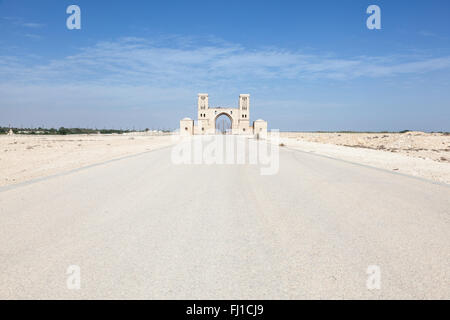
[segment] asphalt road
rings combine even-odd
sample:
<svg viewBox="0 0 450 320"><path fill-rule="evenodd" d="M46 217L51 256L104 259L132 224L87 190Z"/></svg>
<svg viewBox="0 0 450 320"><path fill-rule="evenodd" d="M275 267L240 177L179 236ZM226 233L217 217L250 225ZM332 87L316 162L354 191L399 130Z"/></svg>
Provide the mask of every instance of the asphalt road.
<svg viewBox="0 0 450 320"><path fill-rule="evenodd" d="M0 299L46 298L67 299L93 298L174 299L290 299L329 298L346 299L413 298L450 298L450 187L398 174L316 155L282 148L280 155L280 169L277 175L262 176L258 165L174 165L171 160L171 147L8 188L0 188ZM373 264L380 270L379 289L369 290L367 268ZM65 274L70 265L80 266L80 290L68 289L67 280L72 284L74 274Z"/></svg>

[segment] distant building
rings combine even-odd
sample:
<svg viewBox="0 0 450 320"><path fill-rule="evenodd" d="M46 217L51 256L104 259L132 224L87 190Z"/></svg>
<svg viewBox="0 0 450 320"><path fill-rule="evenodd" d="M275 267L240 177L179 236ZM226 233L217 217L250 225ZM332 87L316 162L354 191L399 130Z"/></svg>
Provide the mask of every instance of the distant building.
<svg viewBox="0 0 450 320"><path fill-rule="evenodd" d="M231 129L226 133L245 135L257 135L262 138L266 137L267 133L267 122L261 119L254 122L252 126L250 124L250 94L241 94L239 97L239 101L238 108L224 108L220 107L212 108L209 107L209 99L208 94L198 94L198 117L197 124L194 124L194 120L187 118L180 121L180 134L185 136L194 135L211 134L222 133L217 130L216 125L216 119L223 115L228 117L231 123Z"/></svg>

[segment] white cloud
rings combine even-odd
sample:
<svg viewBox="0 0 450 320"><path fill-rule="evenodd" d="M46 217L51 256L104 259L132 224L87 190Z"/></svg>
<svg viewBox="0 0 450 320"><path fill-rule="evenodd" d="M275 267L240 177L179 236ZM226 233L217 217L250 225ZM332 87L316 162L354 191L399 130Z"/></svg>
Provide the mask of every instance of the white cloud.
<svg viewBox="0 0 450 320"><path fill-rule="evenodd" d="M437 39L442 40L446 40L449 38L445 37L444 37L435 33L423 30L422 30L418 32L418 34L424 37L434 38Z"/></svg>
<svg viewBox="0 0 450 320"><path fill-rule="evenodd" d="M28 28L40 28L44 26L44 24L33 22L28 22L23 20L25 19L18 17L3 17L4 20L9 21L14 25L17 26Z"/></svg>
<svg viewBox="0 0 450 320"><path fill-rule="evenodd" d="M40 40L42 37L40 35L32 34L25 34L24 36L31 39L36 40Z"/></svg>
<svg viewBox="0 0 450 320"><path fill-rule="evenodd" d="M207 42L202 45L197 45L191 41L173 40L172 44L168 41L152 41L136 38L123 38L113 42L100 42L91 47L81 48L78 53L64 58L44 62L40 59L21 61L21 57L0 57L0 81L12 81L30 83L88 83L99 84L154 85L163 87L184 86L203 86L212 82L219 84L236 84L256 85L264 81L283 80L348 80L359 78L393 77L397 75L418 74L440 70L450 69L450 57L403 57L376 57L360 56L349 58L332 57L328 55L312 54L277 48L249 49L239 45L216 41Z"/></svg>
<svg viewBox="0 0 450 320"><path fill-rule="evenodd" d="M21 26L31 28L38 28L43 27L43 24L28 22L24 23L22 23Z"/></svg>

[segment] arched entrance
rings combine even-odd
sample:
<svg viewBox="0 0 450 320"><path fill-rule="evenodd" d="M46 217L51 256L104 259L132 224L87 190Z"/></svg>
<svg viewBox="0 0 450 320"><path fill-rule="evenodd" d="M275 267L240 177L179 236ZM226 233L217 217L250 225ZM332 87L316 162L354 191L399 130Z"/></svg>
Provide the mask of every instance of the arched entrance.
<svg viewBox="0 0 450 320"><path fill-rule="evenodd" d="M215 129L215 133L218 134L230 134L232 133L232 129L233 121L231 116L227 113L221 113L216 116L214 121Z"/></svg>

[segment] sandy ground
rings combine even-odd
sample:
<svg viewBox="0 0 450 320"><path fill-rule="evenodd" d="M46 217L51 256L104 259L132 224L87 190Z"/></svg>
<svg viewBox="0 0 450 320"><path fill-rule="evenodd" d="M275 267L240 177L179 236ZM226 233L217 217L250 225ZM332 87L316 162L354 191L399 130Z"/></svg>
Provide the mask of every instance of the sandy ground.
<svg viewBox="0 0 450 320"><path fill-rule="evenodd" d="M281 132L280 141L287 147L381 168L445 183L450 184L450 135L435 133L411 132L402 134L382 133L325 133ZM174 140L172 136L144 135L98 135L32 136L21 135L7 136L0 136L0 186L10 185L41 177L56 174L81 167L151 150L173 144Z"/></svg>
<svg viewBox="0 0 450 320"><path fill-rule="evenodd" d="M68 135L64 136L36 135L26 135L0 136L0 186L10 185L33 179L47 176L122 157L152 150L172 144L174 139L169 135Z"/></svg>
<svg viewBox="0 0 450 320"><path fill-rule="evenodd" d="M450 135L435 133L412 132L404 133L320 133L298 132L281 132L279 141L286 146L292 148L354 162L416 176L435 181L450 184Z"/></svg>

